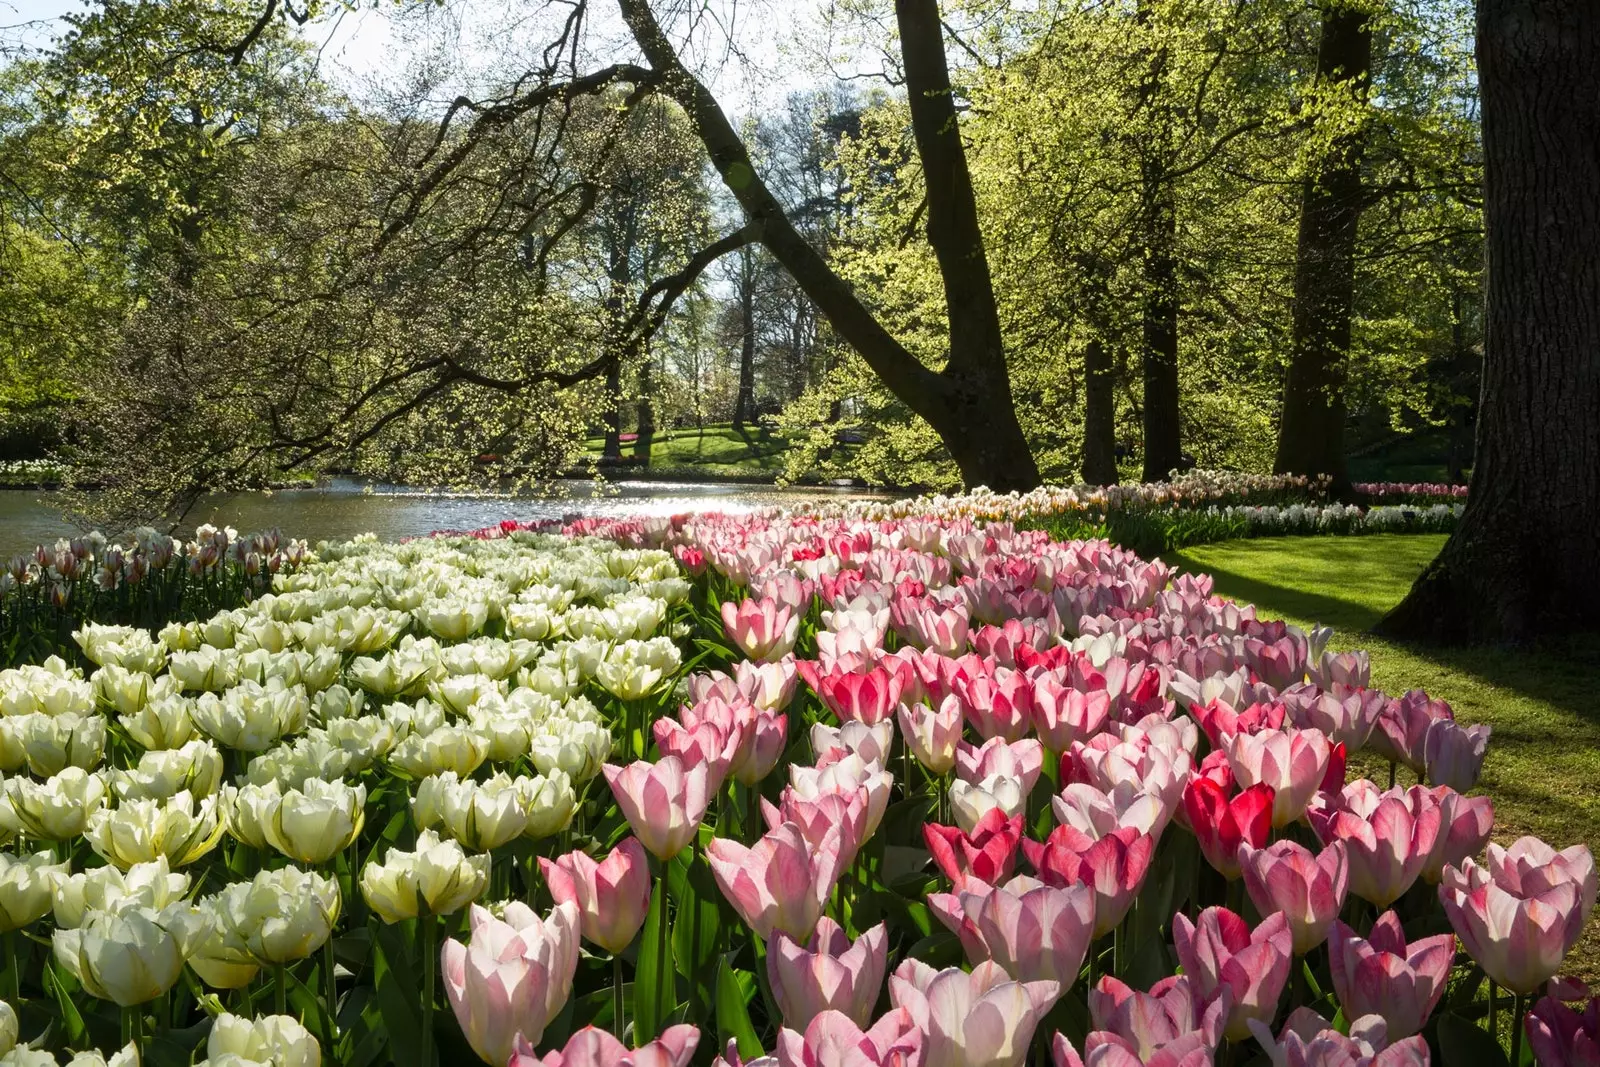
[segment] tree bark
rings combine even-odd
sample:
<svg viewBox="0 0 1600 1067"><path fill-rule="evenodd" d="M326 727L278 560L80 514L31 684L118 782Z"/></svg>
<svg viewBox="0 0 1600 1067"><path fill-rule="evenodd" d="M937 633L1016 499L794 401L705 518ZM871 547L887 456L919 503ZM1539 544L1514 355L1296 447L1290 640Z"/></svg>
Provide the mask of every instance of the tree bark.
<svg viewBox="0 0 1600 1067"><path fill-rule="evenodd" d="M1472 487L1462 522L1404 600L1377 628L1383 634L1453 642L1522 641L1600 626L1600 255L1600 62L1600 7L1591 0L1478 0L1477 50L1485 158L1486 318L1482 386Z"/></svg>
<svg viewBox="0 0 1600 1067"><path fill-rule="evenodd" d="M1085 401L1083 458L1082 475L1085 482L1092 485L1114 484L1118 479L1115 451L1115 427L1114 370L1113 361L1100 338L1092 338L1085 351Z"/></svg>
<svg viewBox="0 0 1600 1067"><path fill-rule="evenodd" d="M738 382L732 427L736 433L743 434L746 423L752 421L754 416L754 375L756 340L755 323L755 293L756 275L754 250L748 247L741 250L738 298L740 303L741 325L741 340Z"/></svg>
<svg viewBox="0 0 1600 1067"><path fill-rule="evenodd" d="M1145 235L1143 263L1143 380L1144 482L1164 481L1184 465L1181 446L1178 346L1179 340L1176 244L1177 236L1176 207L1170 182L1165 178L1160 159L1152 158L1145 161Z"/></svg>
<svg viewBox="0 0 1600 1067"><path fill-rule="evenodd" d="M892 393L932 426L946 446L968 486L986 484L995 489L1029 489L1039 484L1038 471L1017 418L1009 387L998 317L944 52L943 29L936 0L897 0L896 7L914 133L928 188L928 234L944 277L950 340L946 366L937 372L920 362L884 326L800 233L756 171L745 145L708 89L685 68L645 0L618 0L624 19L663 88L687 111L725 185L760 232L760 240Z"/></svg>
<svg viewBox="0 0 1600 1067"><path fill-rule="evenodd" d="M1290 364L1286 378L1275 466L1277 473L1332 476L1335 496L1349 494L1344 443L1346 363L1351 340L1358 227L1364 204L1362 165L1365 138L1360 127L1333 138L1313 172L1304 180L1297 243ZM1324 10L1316 81L1364 106L1371 80L1372 34L1366 7L1332 0Z"/></svg>
<svg viewBox="0 0 1600 1067"><path fill-rule="evenodd" d="M639 466L648 467L651 457L656 426L653 399L653 373L652 359L647 353L640 365L638 376L638 399L636 405L637 435L632 453Z"/></svg>

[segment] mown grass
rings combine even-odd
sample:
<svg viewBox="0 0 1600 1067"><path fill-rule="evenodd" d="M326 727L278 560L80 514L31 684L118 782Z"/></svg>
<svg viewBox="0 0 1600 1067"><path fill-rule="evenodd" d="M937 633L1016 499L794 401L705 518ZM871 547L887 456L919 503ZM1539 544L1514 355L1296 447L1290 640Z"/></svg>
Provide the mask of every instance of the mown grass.
<svg viewBox="0 0 1600 1067"><path fill-rule="evenodd" d="M730 424L709 424L703 429L660 430L654 437L648 470L657 474L681 470L687 473L724 477L776 474L783 469L788 444L780 435L762 433L754 427L747 427L744 434L736 433ZM591 456L597 459L603 447L603 436L590 436L586 443ZM632 459L634 448L633 441L623 441L622 452L625 459Z"/></svg>
<svg viewBox="0 0 1600 1067"><path fill-rule="evenodd" d="M1495 798L1497 839L1505 843L1530 832L1560 848L1577 842L1600 847L1600 717L1595 688L1600 678L1600 637L1574 638L1536 649L1444 649L1401 645L1364 634L1402 596L1445 539L1442 535L1375 535L1358 538L1274 538L1213 544L1165 554L1164 558L1183 570L1212 574L1219 594L1256 604L1262 615L1335 627L1334 647L1366 649L1371 655L1373 684L1394 695L1416 687L1448 701L1461 721L1491 724L1493 732L1480 789ZM1569 971L1594 981L1600 974L1600 924L1592 924L1569 962ZM1355 769L1385 784L1387 766L1364 760Z"/></svg>

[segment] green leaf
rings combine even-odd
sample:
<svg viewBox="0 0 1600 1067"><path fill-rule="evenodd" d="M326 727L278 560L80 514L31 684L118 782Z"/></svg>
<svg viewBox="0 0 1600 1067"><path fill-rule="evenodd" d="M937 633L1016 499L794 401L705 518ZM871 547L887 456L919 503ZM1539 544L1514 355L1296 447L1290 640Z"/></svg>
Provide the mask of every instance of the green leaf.
<svg viewBox="0 0 1600 1067"><path fill-rule="evenodd" d="M672 889L677 906L672 930L673 952L676 969L690 984L692 1014L698 1016L712 1001L712 984L721 916L716 888L712 882L712 896L704 892L704 883L712 880L709 867L700 851L687 849L673 863Z"/></svg>
<svg viewBox="0 0 1600 1067"><path fill-rule="evenodd" d="M1453 1015L1444 1015L1437 1019L1437 1032L1442 1062L1440 1067L1508 1067L1508 1057L1498 1041L1485 1030L1469 1020Z"/></svg>
<svg viewBox="0 0 1600 1067"><path fill-rule="evenodd" d="M642 1045L660 1034L666 1019L676 1005L675 974L672 966L670 945L664 944L663 934L667 925L666 879L658 879L653 891L650 908L641 935L634 991L635 995L634 1014L635 1043Z"/></svg>
<svg viewBox="0 0 1600 1067"><path fill-rule="evenodd" d="M377 950L374 956L374 984L383 1025L387 1032L389 1060L401 1067L422 1067L420 1004L422 1000L421 989L406 940L399 925L383 925L378 928L376 940Z"/></svg>
<svg viewBox="0 0 1600 1067"><path fill-rule="evenodd" d="M733 968L725 957L720 961L716 982L716 1016L719 1034L719 1048L724 1047L729 1039L736 1041L741 1058L748 1060L762 1055L764 1051L749 1015L748 1006L755 994L756 984L754 976L747 972Z"/></svg>
<svg viewBox="0 0 1600 1067"><path fill-rule="evenodd" d="M66 1045L72 1047L80 1047L86 1035L86 1027L82 1016L74 1004L68 991L64 986L54 963L46 963L46 975L50 978L49 987L59 1010Z"/></svg>

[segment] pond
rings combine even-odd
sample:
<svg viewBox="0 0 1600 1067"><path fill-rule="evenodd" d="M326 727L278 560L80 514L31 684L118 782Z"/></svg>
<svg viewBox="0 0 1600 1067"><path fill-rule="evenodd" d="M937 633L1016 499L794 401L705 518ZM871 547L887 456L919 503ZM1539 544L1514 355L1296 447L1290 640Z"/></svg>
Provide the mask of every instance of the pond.
<svg viewBox="0 0 1600 1067"><path fill-rule="evenodd" d="M673 514L689 511L741 512L769 506L794 506L857 499L890 499L886 495L848 488L635 481L597 483L581 480L562 481L557 487L558 496L514 497L452 494L338 477L317 488L221 494L203 498L179 529L187 535L199 523L227 524L247 533L278 525L287 535L311 541L348 538L369 531L386 540L426 534L439 529L475 529L507 519L532 520L574 515ZM0 489L0 559L81 531L63 518L60 496L49 492Z"/></svg>

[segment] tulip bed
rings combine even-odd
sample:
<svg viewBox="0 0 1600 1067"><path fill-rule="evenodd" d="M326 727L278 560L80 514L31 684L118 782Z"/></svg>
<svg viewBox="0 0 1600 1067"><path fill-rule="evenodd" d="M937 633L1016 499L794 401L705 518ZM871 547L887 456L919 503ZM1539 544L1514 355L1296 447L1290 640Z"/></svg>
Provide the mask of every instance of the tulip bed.
<svg viewBox="0 0 1600 1067"><path fill-rule="evenodd" d="M128 624L153 630L177 619L208 618L220 609L233 608L269 590L275 574L293 572L306 557L306 542L287 539L277 530L241 536L233 528L201 525L192 541L178 540L146 527L135 530L124 545L96 532L12 557L0 575L0 668L38 662L52 655L79 658L71 633L85 622Z"/></svg>
<svg viewBox="0 0 1600 1067"><path fill-rule="evenodd" d="M1597 876L1587 847L1492 843L1493 801L1472 794L1489 738L1421 691L1389 696L1370 687L1365 657L1211 595L1210 584L1112 546L962 518L833 515L579 521L559 536L506 524L471 536L329 545L249 605L159 632L88 625L77 632L90 674L57 661L0 673L0 826L12 843L0 858L1 998L0 1063L73 1061L162 1063L632 1065L1076 1065L1577 1063L1595 1055L1597 1009L1573 1010L1588 991L1555 976L1593 907ZM1389 760L1389 782L1346 781L1346 758L1364 748Z"/></svg>

